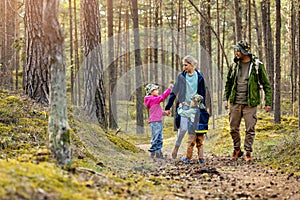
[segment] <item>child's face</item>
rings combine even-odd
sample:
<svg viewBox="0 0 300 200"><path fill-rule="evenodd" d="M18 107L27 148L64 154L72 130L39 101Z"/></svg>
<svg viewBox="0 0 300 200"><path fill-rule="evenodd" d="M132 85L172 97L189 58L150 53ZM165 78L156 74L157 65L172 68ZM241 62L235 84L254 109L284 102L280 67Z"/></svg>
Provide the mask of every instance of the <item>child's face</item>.
<svg viewBox="0 0 300 200"><path fill-rule="evenodd" d="M154 89L153 91L152 89L151 95L156 96L158 96L159 90L160 89Z"/></svg>
<svg viewBox="0 0 300 200"><path fill-rule="evenodd" d="M196 106L196 103L193 101L191 101L190 105L191 107Z"/></svg>

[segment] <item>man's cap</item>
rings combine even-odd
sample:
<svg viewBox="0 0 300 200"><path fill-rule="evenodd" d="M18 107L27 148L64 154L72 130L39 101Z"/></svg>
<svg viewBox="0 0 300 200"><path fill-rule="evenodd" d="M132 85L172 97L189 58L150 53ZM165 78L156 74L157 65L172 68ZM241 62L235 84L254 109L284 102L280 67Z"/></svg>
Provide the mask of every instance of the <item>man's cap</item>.
<svg viewBox="0 0 300 200"><path fill-rule="evenodd" d="M250 45L246 42L248 41L242 40L241 40L235 45L233 45L233 48L238 50L239 51L243 54L245 55L249 55L250 54L249 50L250 52Z"/></svg>

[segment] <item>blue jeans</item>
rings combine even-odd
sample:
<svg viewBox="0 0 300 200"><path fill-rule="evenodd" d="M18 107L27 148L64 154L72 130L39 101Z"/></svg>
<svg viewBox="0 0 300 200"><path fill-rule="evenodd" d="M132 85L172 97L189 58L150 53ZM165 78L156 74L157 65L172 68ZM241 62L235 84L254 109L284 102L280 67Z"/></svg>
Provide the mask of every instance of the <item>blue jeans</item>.
<svg viewBox="0 0 300 200"><path fill-rule="evenodd" d="M159 151L162 149L163 141L162 132L163 126L161 121L159 122L150 122L150 126L152 134L152 137L150 142L151 146L149 150L150 152Z"/></svg>

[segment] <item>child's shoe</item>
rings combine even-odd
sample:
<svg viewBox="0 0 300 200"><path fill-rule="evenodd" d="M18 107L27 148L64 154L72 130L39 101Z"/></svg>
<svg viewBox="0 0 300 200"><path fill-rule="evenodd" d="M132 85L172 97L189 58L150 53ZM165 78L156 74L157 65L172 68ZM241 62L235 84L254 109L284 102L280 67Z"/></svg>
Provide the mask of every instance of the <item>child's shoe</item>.
<svg viewBox="0 0 300 200"><path fill-rule="evenodd" d="M163 155L161 151L162 150L158 150L154 153L156 154L156 158L158 158L163 159Z"/></svg>
<svg viewBox="0 0 300 200"><path fill-rule="evenodd" d="M154 151L150 153L150 157L153 158L155 157L155 151Z"/></svg>
<svg viewBox="0 0 300 200"><path fill-rule="evenodd" d="M190 160L185 157L184 156L181 160L185 163L190 164Z"/></svg>
<svg viewBox="0 0 300 200"><path fill-rule="evenodd" d="M199 161L199 164L202 164L202 166L205 162L203 159L199 159L198 163Z"/></svg>

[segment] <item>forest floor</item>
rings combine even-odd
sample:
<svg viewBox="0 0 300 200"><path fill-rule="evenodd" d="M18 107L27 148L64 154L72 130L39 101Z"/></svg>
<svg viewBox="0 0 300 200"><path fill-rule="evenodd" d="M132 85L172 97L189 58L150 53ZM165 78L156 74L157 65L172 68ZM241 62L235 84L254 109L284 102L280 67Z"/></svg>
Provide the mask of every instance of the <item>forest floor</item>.
<svg viewBox="0 0 300 200"><path fill-rule="evenodd" d="M175 140L176 133L172 130L174 120L170 117L165 118L163 135L164 139L163 151L164 159L151 159L148 152L150 137L149 130L142 134L136 134L132 130L116 132L112 131L106 133L102 131L96 123L86 122L86 117L75 109L69 109L69 122L71 129L71 143L73 151L73 162L66 166L57 165L48 148L48 118L47 107L37 104L21 93L13 93L6 91L0 91L0 200L39 199L55 200L60 199L85 200L104 199L210 199L300 199L300 136L297 124L297 118L283 116L281 124L275 125L271 114L259 113L256 138L254 144L253 161L245 162L243 158L231 159L232 146L227 119L224 115L215 120L215 128L211 125L208 135L204 143L205 165L198 164L195 154L190 164L183 163L181 159L185 152L187 143L185 138L179 150L177 159L171 159L171 153ZM124 112L124 104L120 105ZM244 129L243 123L240 130Z"/></svg>
<svg viewBox="0 0 300 200"><path fill-rule="evenodd" d="M169 185L170 196L165 196L161 199L174 199L174 196L180 199L295 199L293 200L300 199L300 176L294 176L293 173L287 174L269 167L263 167L255 160L246 162L243 158L234 159L229 156L206 155L204 165L199 164L194 155L194 158L190 164L186 164L181 161L181 157L185 154L185 148L181 147L177 159L171 159L171 148L164 149L165 153L165 159L153 159L154 165L157 165L157 170L146 173L146 175L167 178L165 179L178 181L179 183ZM141 145L141 148L146 149L150 146L148 145Z"/></svg>

